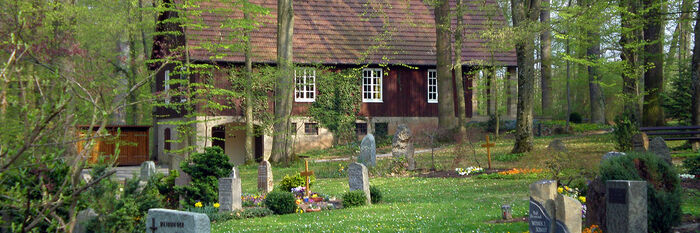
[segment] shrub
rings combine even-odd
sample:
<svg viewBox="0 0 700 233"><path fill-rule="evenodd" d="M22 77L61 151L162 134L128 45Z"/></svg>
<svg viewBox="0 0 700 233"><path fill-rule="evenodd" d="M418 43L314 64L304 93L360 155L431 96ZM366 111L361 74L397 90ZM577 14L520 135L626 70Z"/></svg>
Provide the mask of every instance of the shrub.
<svg viewBox="0 0 700 233"><path fill-rule="evenodd" d="M647 181L647 196L648 226L649 232L669 232L672 226L679 224L681 219L681 214L680 199L681 195L680 180L674 168L653 154L647 153L628 153L627 156L614 157L603 162L600 167L601 179L604 182L608 180L643 180Z"/></svg>
<svg viewBox="0 0 700 233"><path fill-rule="evenodd" d="M696 156L694 157L688 158L684 160L683 165L684 168L688 170L688 174L697 175L695 176L700 176L700 156Z"/></svg>
<svg viewBox="0 0 700 233"><path fill-rule="evenodd" d="M355 191L350 191L344 194L342 203L344 208L359 206L367 204L367 200L364 191L360 190L353 190Z"/></svg>
<svg viewBox="0 0 700 233"><path fill-rule="evenodd" d="M305 187L305 177L303 177L298 173L292 176L286 175L285 176L280 182L280 190L291 192L291 189L294 188L301 186ZM315 177L313 174L310 178L310 181L309 186L313 186L312 185L315 181Z"/></svg>
<svg viewBox="0 0 700 233"><path fill-rule="evenodd" d="M175 179L180 176L178 170L170 170L168 177L161 173L156 173L152 178L158 191L164 198L163 202L166 208L173 209L177 209L179 205L179 196L175 188Z"/></svg>
<svg viewBox="0 0 700 233"><path fill-rule="evenodd" d="M377 186L370 185L370 193L371 201L373 204L380 203L382 200L382 194L380 190Z"/></svg>
<svg viewBox="0 0 700 233"><path fill-rule="evenodd" d="M288 191L282 191L276 190L266 195L265 206L277 214L285 214L294 213L296 206L296 199L292 193Z"/></svg>
<svg viewBox="0 0 700 233"><path fill-rule="evenodd" d="M232 166L229 161L229 158L224 154L222 149L218 147L207 147L204 153L196 153L190 156L187 160L183 161L180 165L183 171L191 176L192 180L189 186L180 186L176 187L176 192L185 197L184 202L184 206L193 206L196 202L200 201L206 204L216 202L218 198L218 178L227 176L231 173Z"/></svg>
<svg viewBox="0 0 700 233"><path fill-rule="evenodd" d="M582 115L577 112L572 112L569 117L569 121L573 123L581 123L583 122L583 118Z"/></svg>
<svg viewBox="0 0 700 233"><path fill-rule="evenodd" d="M240 214L242 218L246 218L263 217L274 214L274 212L268 208L264 207L256 207L252 208L247 208L242 210L241 214Z"/></svg>
<svg viewBox="0 0 700 233"><path fill-rule="evenodd" d="M617 150L622 151L632 151L632 138L635 134L639 133L639 128L638 128L636 120L632 114L621 114L623 115L618 115L615 119L614 133L617 144Z"/></svg>

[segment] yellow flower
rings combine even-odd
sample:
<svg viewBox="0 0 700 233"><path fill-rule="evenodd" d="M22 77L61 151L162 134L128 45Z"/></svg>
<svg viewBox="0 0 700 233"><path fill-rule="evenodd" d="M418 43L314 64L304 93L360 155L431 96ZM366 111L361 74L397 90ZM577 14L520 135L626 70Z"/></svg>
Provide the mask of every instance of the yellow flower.
<svg viewBox="0 0 700 233"><path fill-rule="evenodd" d="M302 200L301 199L297 199L296 202L296 204L301 204L302 202Z"/></svg>
<svg viewBox="0 0 700 233"><path fill-rule="evenodd" d="M562 193L563 192L563 188L559 187L560 188L557 188L558 193Z"/></svg>
<svg viewBox="0 0 700 233"><path fill-rule="evenodd" d="M218 208L220 207L220 204L219 203L215 203L214 202L213 207Z"/></svg>
<svg viewBox="0 0 700 233"><path fill-rule="evenodd" d="M564 186L564 187L567 191L571 191L571 190L568 186Z"/></svg>
<svg viewBox="0 0 700 233"><path fill-rule="evenodd" d="M586 203L586 197L584 196L580 196L579 199L581 202L582 203Z"/></svg>
<svg viewBox="0 0 700 233"><path fill-rule="evenodd" d="M196 204L195 202L195 207L199 208L203 206L201 202L197 202Z"/></svg>

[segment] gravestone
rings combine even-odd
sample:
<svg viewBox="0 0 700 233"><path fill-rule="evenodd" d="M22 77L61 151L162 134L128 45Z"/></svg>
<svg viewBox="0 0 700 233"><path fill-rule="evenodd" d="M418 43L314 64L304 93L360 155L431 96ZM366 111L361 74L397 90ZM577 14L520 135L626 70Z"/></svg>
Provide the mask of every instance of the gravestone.
<svg viewBox="0 0 700 233"><path fill-rule="evenodd" d="M557 194L557 182L553 180L540 180L530 185L529 225L529 231L532 233L550 233L554 226L555 201Z"/></svg>
<svg viewBox="0 0 700 233"><path fill-rule="evenodd" d="M260 164L258 168L258 191L264 193L268 193L272 191L273 189L273 174L271 169L271 165L268 160L263 160Z"/></svg>
<svg viewBox="0 0 700 233"><path fill-rule="evenodd" d="M555 231L553 231L557 233L561 232L570 233L581 233L582 225L582 204L577 200L571 197L562 194L558 194L555 201L556 222Z"/></svg>
<svg viewBox="0 0 700 233"><path fill-rule="evenodd" d="M92 180L92 176L88 173L85 173L81 174L81 179L86 183L90 183Z"/></svg>
<svg viewBox="0 0 700 233"><path fill-rule="evenodd" d="M405 159L405 165L408 170L415 170L414 149L412 139L412 135L410 129L406 125L400 124L397 130L392 141L392 155L395 160L400 159Z"/></svg>
<svg viewBox="0 0 700 233"><path fill-rule="evenodd" d="M560 139L556 139L552 141L551 141L548 146L547 148L555 152L568 152L568 151L564 143Z"/></svg>
<svg viewBox="0 0 700 233"><path fill-rule="evenodd" d="M376 143L373 134L367 134L362 140L360 146L360 154L358 158L358 162L363 164L368 167L372 167L376 166Z"/></svg>
<svg viewBox="0 0 700 233"><path fill-rule="evenodd" d="M76 223L74 227L73 233L83 233L87 232L87 227L90 221L98 217L98 215L95 211L95 210L91 208L86 209L78 212L76 216Z"/></svg>
<svg viewBox="0 0 700 233"><path fill-rule="evenodd" d="M606 221L605 223L606 215L605 216L606 208L606 200L605 202L606 185L604 181L599 178L594 178L588 185L588 190L586 194L586 213L585 226L598 225L603 232L606 232Z"/></svg>
<svg viewBox="0 0 700 233"><path fill-rule="evenodd" d="M348 169L349 185L350 191L357 190L362 190L365 194L367 199L367 203L371 205L371 199L369 187L369 180L368 171L366 167L362 164L354 162L348 165Z"/></svg>
<svg viewBox="0 0 700 233"><path fill-rule="evenodd" d="M241 190L241 179L233 177L229 177L225 178L219 178L219 194L218 198L220 206L219 209L220 212L229 211L233 211L238 209L242 209Z"/></svg>
<svg viewBox="0 0 700 233"><path fill-rule="evenodd" d="M140 181L148 181L154 174L155 176L156 170L155 163L152 161L146 161L142 163L140 169Z"/></svg>
<svg viewBox="0 0 700 233"><path fill-rule="evenodd" d="M632 136L631 141L633 151L640 152L647 152L649 149L649 140L647 134L642 132L643 133L639 133Z"/></svg>
<svg viewBox="0 0 700 233"><path fill-rule="evenodd" d="M232 167L231 173L229 175L230 178L240 178L240 174L238 168L236 167Z"/></svg>
<svg viewBox="0 0 700 233"><path fill-rule="evenodd" d="M211 231L210 226L210 220L206 214L181 211L166 209L154 208L156 209L149 209L146 221L146 232L153 233L208 233Z"/></svg>
<svg viewBox="0 0 700 233"><path fill-rule="evenodd" d="M619 152L611 151L612 152L608 152L602 156L601 163L606 160L611 158L620 156L624 156L627 154L623 152Z"/></svg>
<svg viewBox="0 0 700 233"><path fill-rule="evenodd" d="M651 152L655 154L660 158L667 162L670 166L672 164L671 161L670 151L663 138L659 137L654 137L649 144L649 152Z"/></svg>
<svg viewBox="0 0 700 233"><path fill-rule="evenodd" d="M647 232L647 186L646 181L614 180L607 180L606 185L606 232L612 233L625 232Z"/></svg>

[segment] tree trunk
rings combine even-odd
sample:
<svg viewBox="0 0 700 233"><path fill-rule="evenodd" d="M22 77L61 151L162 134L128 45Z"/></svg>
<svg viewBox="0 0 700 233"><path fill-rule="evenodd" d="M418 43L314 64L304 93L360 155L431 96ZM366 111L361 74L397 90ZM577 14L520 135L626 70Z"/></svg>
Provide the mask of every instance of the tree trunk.
<svg viewBox="0 0 700 233"><path fill-rule="evenodd" d="M514 84L517 82L517 78L516 67L507 67L507 78L505 84L506 94L507 98L506 102L507 108L507 117L515 117L516 112L517 112L516 108L517 98L517 86Z"/></svg>
<svg viewBox="0 0 700 233"><path fill-rule="evenodd" d="M540 36L541 66L541 74L542 112L543 116L552 116L552 110L552 74L551 65L552 67L551 48L551 32L549 27L550 19L550 0L543 0L542 5L542 10L540 16L540 20L545 28Z"/></svg>
<svg viewBox="0 0 700 233"><path fill-rule="evenodd" d="M594 65L588 65L587 69L589 84L590 117L590 122L601 124L605 123L605 109L604 98L597 71L596 63L600 56L600 39L599 28L594 26L590 29L587 25L586 29L586 59L590 61ZM593 4L593 0L581 0L578 2L581 7L590 9Z"/></svg>
<svg viewBox="0 0 700 233"><path fill-rule="evenodd" d="M253 78L251 46L250 35L250 31L246 30L244 35L245 41L244 55L245 57L245 74L247 82L245 89L245 117L246 125L245 132L246 130L245 141L245 158L246 163L251 164L255 162L254 153L255 148L254 145L253 103L252 98L252 92ZM246 20L250 20L250 16L249 13L244 13L244 17Z"/></svg>
<svg viewBox="0 0 700 233"><path fill-rule="evenodd" d="M293 48L292 43L294 22L292 0L278 0L277 19L277 63L279 71L275 88L274 108L273 141L271 158L273 162L289 161L289 145L288 141L289 131L289 121L292 109L294 73L293 70Z"/></svg>
<svg viewBox="0 0 700 233"><path fill-rule="evenodd" d="M642 38L642 34L635 22L637 21L636 17L639 6L639 0L623 0L619 2L622 9L626 8L628 10L621 13L621 26L623 29L621 35L620 44L622 48L620 57L624 64L622 75L623 85L622 89L623 93L623 99L624 103L623 110L624 114L631 114L636 120L640 120L641 113L638 98L639 62L637 52L636 52Z"/></svg>
<svg viewBox="0 0 700 233"><path fill-rule="evenodd" d="M533 110L534 82L535 78L534 69L534 33L524 30L523 39L517 41L516 46L516 51L518 67L518 103L516 117L516 121L515 143L511 153L521 153L533 150L533 133L532 129L533 117ZM526 27L536 23L540 14L540 0L511 0L511 4L513 23L513 27Z"/></svg>
<svg viewBox="0 0 700 233"><path fill-rule="evenodd" d="M438 0L435 7L436 37L436 53L437 67L438 93L438 127L441 129L451 129L454 125L455 115L453 93L453 79L451 69L452 60L451 59L451 52L450 25L451 21L450 14L450 7L447 0Z"/></svg>
<svg viewBox="0 0 700 233"><path fill-rule="evenodd" d="M455 36L455 62L456 64L454 73L455 73L455 85L457 97L457 102L458 116L459 122L458 122L460 141L466 134L466 108L464 88L463 78L462 63L461 57L462 59L463 29L463 17L464 13L462 7L462 0L457 0L456 4L457 6L457 22Z"/></svg>
<svg viewBox="0 0 700 233"><path fill-rule="evenodd" d="M696 23L694 29L695 36L694 43L691 66L692 80L693 88L692 95L692 121L693 125L700 125L700 40L697 39L700 34L700 11L697 11L696 16Z"/></svg>
<svg viewBox="0 0 700 233"><path fill-rule="evenodd" d="M663 36L664 21L662 11L661 0L643 0L643 4L647 13L642 16L647 21L644 25L644 39L646 43L644 47L645 53L645 64L650 65L644 74L644 86L646 94L644 98L643 115L642 126L659 126L664 125L664 114L662 104L663 80L664 82L663 71Z"/></svg>
<svg viewBox="0 0 700 233"><path fill-rule="evenodd" d="M679 28L680 30L678 34L679 43L678 41L679 53L679 65L681 60L688 59L690 55L691 24L691 20L690 15L693 8L693 0L683 0L680 8L682 12L679 19Z"/></svg>
<svg viewBox="0 0 700 233"><path fill-rule="evenodd" d="M486 101L487 115L491 117L494 113L494 104L493 98L494 92L493 93L494 80L494 75L490 66L483 71L486 75Z"/></svg>

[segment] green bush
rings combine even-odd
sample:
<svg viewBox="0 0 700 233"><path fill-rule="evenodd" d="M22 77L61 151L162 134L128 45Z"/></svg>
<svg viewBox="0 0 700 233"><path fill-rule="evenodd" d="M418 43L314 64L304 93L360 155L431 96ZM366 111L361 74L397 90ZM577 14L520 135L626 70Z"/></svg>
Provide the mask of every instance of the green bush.
<svg viewBox="0 0 700 233"><path fill-rule="evenodd" d="M617 150L622 151L632 151L632 138L635 134L639 133L639 129L636 120L632 114L622 114L615 117L615 124L613 132L617 143Z"/></svg>
<svg viewBox="0 0 700 233"><path fill-rule="evenodd" d="M572 112L569 117L569 121L573 123L581 123L583 122L583 118L582 115L577 112Z"/></svg>
<svg viewBox="0 0 700 233"><path fill-rule="evenodd" d="M164 198L163 202L166 208L173 209L177 209L179 206L179 196L175 188L175 179L180 176L178 170L170 170L168 177L161 173L156 173L152 178L158 191Z"/></svg>
<svg viewBox="0 0 700 233"><path fill-rule="evenodd" d="M380 189L376 186L370 185L370 193L371 201L373 204L380 203L382 200L382 193Z"/></svg>
<svg viewBox="0 0 700 233"><path fill-rule="evenodd" d="M344 194L342 203L344 208L354 207L357 206L366 205L367 201L365 193L361 190L353 190L355 191L350 191Z"/></svg>
<svg viewBox="0 0 700 233"><path fill-rule="evenodd" d="M688 174L697 175L695 176L700 176L700 156L695 156L693 157L684 159L683 166L686 170L687 169Z"/></svg>
<svg viewBox="0 0 700 233"><path fill-rule="evenodd" d="M296 209L296 199L294 195L289 191L285 191L275 190L275 191L268 193L265 200L265 206L277 214L286 214L293 213Z"/></svg>
<svg viewBox="0 0 700 233"><path fill-rule="evenodd" d="M218 179L229 175L231 171L232 167L228 157L224 154L222 149L218 147L207 147L204 153L196 153L191 156L180 164L182 170L186 173L190 175L192 180L188 186L176 186L176 192L185 198L183 206L194 206L194 203L200 201L205 204L209 204L217 201L218 197Z"/></svg>
<svg viewBox="0 0 700 233"><path fill-rule="evenodd" d="M243 209L240 214L241 218L248 218L263 217L274 214L274 212L268 208L264 207L252 207L254 208L249 208Z"/></svg>
<svg viewBox="0 0 700 233"><path fill-rule="evenodd" d="M280 182L279 186L279 190L290 192L292 188L301 187L299 186L305 187L305 177L303 177L298 173L292 176L286 175L285 176ZM310 177L310 181L309 186L311 187L312 185L315 181L315 176L313 175L311 176Z"/></svg>
<svg viewBox="0 0 700 233"><path fill-rule="evenodd" d="M602 181L613 180L643 180L647 181L647 194L648 226L649 232L669 232L671 227L679 224L681 219L681 194L680 180L675 169L653 154L649 153L628 153L627 156L614 157L603 162L600 167L600 176Z"/></svg>

